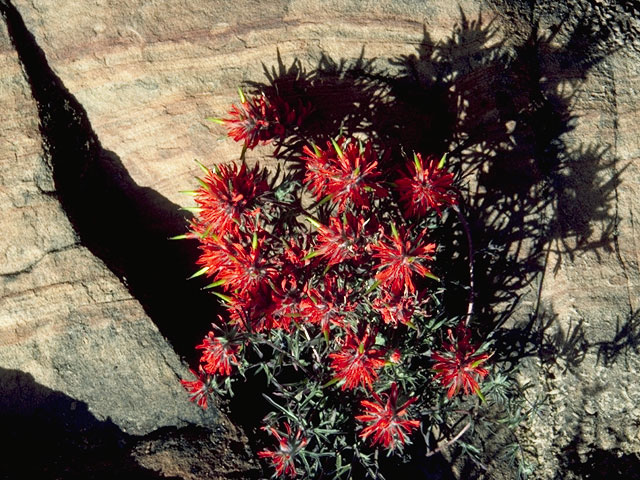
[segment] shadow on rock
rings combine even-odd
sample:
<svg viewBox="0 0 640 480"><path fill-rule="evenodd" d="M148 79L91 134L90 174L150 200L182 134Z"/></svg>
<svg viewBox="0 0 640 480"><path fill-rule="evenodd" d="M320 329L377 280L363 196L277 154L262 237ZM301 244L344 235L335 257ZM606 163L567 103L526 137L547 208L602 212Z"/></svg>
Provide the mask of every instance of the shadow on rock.
<svg viewBox="0 0 640 480"><path fill-rule="evenodd" d="M202 294L197 283L184 281L193 273L198 253L196 244L184 241L169 241L170 237L183 233L186 229L189 217L181 212L180 208L152 189L138 186L131 177L116 154L104 149L92 128L85 110L48 65L46 57L25 25L18 11L8 2L0 2L0 12L6 20L11 40L18 54L37 105L44 148L50 159L57 191L60 201L82 242L120 278L179 354L196 361L194 347L207 331L207 323L192 319L215 319L219 303L211 296Z"/></svg>
<svg viewBox="0 0 640 480"><path fill-rule="evenodd" d="M573 112L577 95L590 71L616 49L606 29L599 29L585 9L579 18L557 22L550 31L542 31L533 17L520 20L530 28L521 38L505 38L494 23L485 21L481 15L471 21L461 10L459 21L449 37L435 42L426 29L416 53L390 59L365 60L364 51L358 60L335 60L323 55L314 68L305 68L298 59L287 65L279 57L276 67L264 66L267 82L248 84L256 92L277 95L293 105L302 99L312 101L317 109L307 123L278 147L295 166L302 146L311 142L321 145L336 135L367 137L386 154L383 159L400 167L413 152L441 156L447 152L447 162L465 189L463 210L471 228L474 254L474 279L471 292L467 240L455 215L443 216L437 235L442 238L435 273L442 279L449 316L464 316L470 295L474 300L476 326L485 334L493 332L498 359L517 365L524 357L534 357L569 370L582 362L589 346L581 322L556 329L553 308L540 308L539 293L545 273L556 271L567 258L571 260L585 252L615 252L617 237L616 191L625 170L608 145L584 143L570 137L578 120ZM527 320L507 329L503 326L528 291L533 291L533 308ZM479 463L465 465L465 478L477 478L488 467ZM627 327L617 344L636 345L627 336ZM612 356L618 345L602 346L605 355ZM550 257L557 263L548 266Z"/></svg>
<svg viewBox="0 0 640 480"><path fill-rule="evenodd" d="M72 479L79 478L111 479L121 475L130 478L149 479L166 478L143 468L130 456L130 450L134 437L127 435L109 420L100 422L89 411L86 404L38 384L31 375L15 370L0 369L0 419L3 429L3 459L0 465L0 478L10 479L21 478L51 478Z"/></svg>

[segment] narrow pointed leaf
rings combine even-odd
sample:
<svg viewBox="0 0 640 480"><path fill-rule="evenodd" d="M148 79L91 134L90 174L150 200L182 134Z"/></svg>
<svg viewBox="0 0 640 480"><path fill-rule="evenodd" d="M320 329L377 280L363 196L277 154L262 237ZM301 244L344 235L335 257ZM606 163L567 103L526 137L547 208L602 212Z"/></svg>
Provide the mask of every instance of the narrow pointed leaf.
<svg viewBox="0 0 640 480"><path fill-rule="evenodd" d="M231 303L232 302L232 298L219 292L213 291L212 293L227 303Z"/></svg>
<svg viewBox="0 0 640 480"><path fill-rule="evenodd" d="M439 163L437 168L440 169L442 169L446 163L447 155L447 153L445 153L442 157Z"/></svg>
<svg viewBox="0 0 640 480"><path fill-rule="evenodd" d="M344 154L341 148L337 142L332 138L331 141L334 148L338 154L341 159L344 155Z"/></svg>
<svg viewBox="0 0 640 480"><path fill-rule="evenodd" d="M207 290L224 284L226 282L223 280L217 280L219 281L215 281L203 287L203 290Z"/></svg>
<svg viewBox="0 0 640 480"><path fill-rule="evenodd" d="M224 119L213 117L207 117L206 120L209 121L220 124L224 124L223 125L227 122L224 121Z"/></svg>
<svg viewBox="0 0 640 480"><path fill-rule="evenodd" d="M199 161L198 160L194 160L203 171L205 174L209 174L210 172L210 170L204 165Z"/></svg>
<svg viewBox="0 0 640 480"><path fill-rule="evenodd" d="M209 269L210 268L206 266L200 269L192 275L191 276L186 279L189 280L190 280L198 277L205 274Z"/></svg>

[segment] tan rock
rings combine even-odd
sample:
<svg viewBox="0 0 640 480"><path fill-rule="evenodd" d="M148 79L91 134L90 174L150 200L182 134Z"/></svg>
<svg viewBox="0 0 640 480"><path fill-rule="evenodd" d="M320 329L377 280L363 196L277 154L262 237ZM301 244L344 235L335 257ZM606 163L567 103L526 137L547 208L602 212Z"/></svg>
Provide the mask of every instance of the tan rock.
<svg viewBox="0 0 640 480"><path fill-rule="evenodd" d="M640 303L637 188L640 141L637 134L639 82L638 27L629 2L539 1L533 12L528 1L447 2L393 1L178 1L13 1L59 80L87 114L104 167L95 176L109 172L120 179L112 184L123 190L122 206L144 200L129 223L144 223L145 212L162 212L153 218L161 235L180 229L181 217L168 218L170 209L189 202L177 192L191 189L198 170L194 158L209 163L235 159L239 150L207 116L223 116L242 82L264 82L263 67L275 67L277 50L288 67L296 58L307 72L319 67L323 54L335 61L377 57L379 67L397 73L414 65L429 95L407 107L415 124L401 126L403 136L427 136L420 118L438 128L448 120L431 114L453 112L455 122L447 132L453 159L466 160L475 167L471 200L479 249L493 241L502 250L480 262L479 278L488 286L479 308L508 310L517 295L522 298L509 323L515 332L533 316L535 355L522 375L551 400L544 416L536 417L523 442L533 448L540 478L576 475L599 455L631 456L640 452L640 441L627 426L638 422L637 355L637 314ZM55 348L47 344L54 333L112 324L112 317L127 319L122 325L148 325L145 314L113 275L91 254L99 250L101 230L95 230L91 253L80 245L55 196L49 168L42 160L35 107L11 47L5 42L1 64L10 92L1 98L10 121L2 134L10 146L0 165L2 219L0 323L6 334L7 369L26 365L37 381L56 389L65 385L57 371L36 368L40 358L53 358ZM132 333L114 350L126 351L140 335ZM164 387L178 397L177 389L165 371ZM536 42L526 43L534 33L532 18L541 21ZM83 400L79 377L73 377L79 386L68 394ZM420 108L442 101L444 109L433 107L420 117ZM133 291L145 281L131 278ZM267 149L252 154L252 159L265 157ZM124 415L113 422L136 423ZM28 343L36 354L18 350ZM122 369L125 359L109 358ZM94 343L79 350L100 351ZM435 79L445 86L441 92L434 88ZM130 264L123 260L122 271L130 271Z"/></svg>

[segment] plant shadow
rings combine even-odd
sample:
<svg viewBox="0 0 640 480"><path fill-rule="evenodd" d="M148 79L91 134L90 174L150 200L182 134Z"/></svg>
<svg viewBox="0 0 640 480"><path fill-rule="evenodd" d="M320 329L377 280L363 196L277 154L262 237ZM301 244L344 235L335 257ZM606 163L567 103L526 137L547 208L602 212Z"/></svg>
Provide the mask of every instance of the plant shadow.
<svg viewBox="0 0 640 480"><path fill-rule="evenodd" d="M627 166L621 166L608 144L581 143L570 135L579 121L574 112L576 95L591 69L598 65L614 50L606 31L594 27L587 13L576 23L559 23L550 31L541 31L534 22L525 40L503 38L498 27L480 16L470 21L461 8L459 21L449 37L436 42L425 28L422 41L414 54L388 59L366 59L364 48L359 58L334 60L323 54L313 67L305 67L298 58L286 65L278 52L277 66L263 65L267 82L249 82L251 91L279 97L294 105L302 99L311 101L316 109L309 121L278 145L279 156L297 166L302 146L312 142L320 145L339 134L369 139L386 152L385 159L400 168L414 151L439 156L447 152L447 162L464 188L464 213L470 226L474 253L474 323L482 337L492 334L498 359L515 368L524 357L535 357L569 370L581 364L590 345L581 322L559 329L552 307L541 310L538 295L545 274L555 273L567 258L571 261L588 251L600 256L614 252L617 232L616 191ZM439 249L436 271L446 289L445 304L450 316L463 316L467 309L470 278L466 238L455 215L444 216L442 232L447 232ZM633 344L625 329L613 343L600 346L604 359ZM533 290L533 306L526 318L506 327L521 302ZM467 475L481 475L483 467L467 466ZM548 265L552 253L555 264Z"/></svg>

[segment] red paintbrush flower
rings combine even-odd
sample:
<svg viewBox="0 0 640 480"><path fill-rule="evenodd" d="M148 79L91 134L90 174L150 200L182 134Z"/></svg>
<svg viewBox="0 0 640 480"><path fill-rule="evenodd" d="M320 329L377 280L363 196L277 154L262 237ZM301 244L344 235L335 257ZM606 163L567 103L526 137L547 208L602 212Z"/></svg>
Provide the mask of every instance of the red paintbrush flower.
<svg viewBox="0 0 640 480"><path fill-rule="evenodd" d="M434 243L427 243L423 241L425 230L413 241L409 240L407 233L402 227L398 232L392 224L392 237L384 235L377 244L371 246L373 257L378 259L376 280L380 282L383 287L388 288L393 292L401 295L407 291L414 293L415 289L412 278L414 272L421 277L434 275L422 262L433 260L431 254L435 252L436 247Z"/></svg>
<svg viewBox="0 0 640 480"><path fill-rule="evenodd" d="M444 387L448 388L447 395L450 399L463 389L465 395L473 393L480 394L480 388L477 381L487 376L488 371L479 366L491 357L488 353L476 354L477 348L470 343L471 331L466 327L460 324L456 330L456 338L454 338L452 331L448 330L449 343L443 343L444 351L432 353L432 359L437 362L433 368L437 373L433 380L439 380Z"/></svg>
<svg viewBox="0 0 640 480"><path fill-rule="evenodd" d="M255 231L250 247L241 242L232 243L224 248L229 257L223 262L221 261L214 265L208 265L215 276L215 280L221 283L224 289L229 292L236 291L241 295L245 293L250 294L256 291L260 286L276 279L278 275L278 271L265 256L269 250L265 244L265 239L259 237Z"/></svg>
<svg viewBox="0 0 640 480"><path fill-rule="evenodd" d="M420 426L420 421L405 419L408 407L419 398L413 396L400 406L397 405L398 391L397 385L394 381L391 386L391 392L381 394L387 398L385 402L376 392L372 392L375 402L367 400L361 401L361 405L365 408L365 413L354 418L359 421L370 424L358 435L365 440L371 436L372 445L380 444L390 451L401 450L405 444L409 442L409 436L413 430Z"/></svg>
<svg viewBox="0 0 640 480"><path fill-rule="evenodd" d="M344 211L349 202L356 207L369 209L370 205L369 197L372 192L381 197L386 196L387 192L377 181L381 175L378 169L378 157L369 141L362 147L355 142L341 138L336 142L327 142L328 150L323 150L313 145L313 150L308 147L303 148L305 155L302 159L306 161L307 169L305 180L309 188L319 201L322 197L329 196L332 202L337 205L339 214Z"/></svg>
<svg viewBox="0 0 640 480"><path fill-rule="evenodd" d="M275 473L278 477L286 475L292 478L297 477L297 472L295 462L296 455L307 445L308 440L302 436L302 432L299 428L294 437L290 425L286 422L284 422L286 433L279 432L274 427L263 427L262 429L270 433L275 436L279 443L278 449L273 451L265 449L257 453L260 458L267 458L271 459L272 464L275 469Z"/></svg>
<svg viewBox="0 0 640 480"><path fill-rule="evenodd" d="M404 325L411 324L412 317L415 311L416 303L414 296L409 296L404 292L401 294L388 291L384 291L383 295L375 299L372 304L373 308L381 314L383 321L387 324L398 325L399 323Z"/></svg>
<svg viewBox="0 0 640 480"><path fill-rule="evenodd" d="M199 374L190 369L190 372L196 377L196 381L180 380L180 381L183 386L191 396L190 395L190 400L206 410L208 406L208 401L213 391L211 384L211 378L203 369L201 365L199 368Z"/></svg>
<svg viewBox="0 0 640 480"><path fill-rule="evenodd" d="M338 288L337 283L332 275L325 278L325 284L323 289L309 289L308 293L308 297L302 300L300 306L301 313L304 319L310 323L319 325L323 333L328 333L331 325L344 328L345 324L345 315L355 309L355 305L347 301L347 293L342 289Z"/></svg>
<svg viewBox="0 0 640 480"><path fill-rule="evenodd" d="M298 103L297 110L280 97L267 98L264 93L258 96L247 98L241 90L239 90L241 102L238 106L234 104L228 114L230 118L212 119L227 126L229 136L238 142L244 142L247 149L253 149L256 145L267 143L276 137L284 137L290 127L300 126L302 122L311 112L312 108L310 104L303 104L301 99Z"/></svg>
<svg viewBox="0 0 640 480"><path fill-rule="evenodd" d="M310 260L306 258L309 253L307 245L311 243L309 234L304 236L296 237L292 237L288 239L288 244L280 255L275 259L278 267L284 272L295 272L303 269L310 264Z"/></svg>
<svg viewBox="0 0 640 480"><path fill-rule="evenodd" d="M315 249L315 254L323 259L327 260L329 267L343 262L349 260L356 261L360 258L364 251L362 244L367 234L367 228L372 218L365 220L361 215L357 217L347 211L341 219L334 217L330 217L328 226L318 224L317 242Z"/></svg>
<svg viewBox="0 0 640 480"><path fill-rule="evenodd" d="M302 290L298 284L297 278L294 275L290 274L281 277L279 282L272 285L272 291L273 307L270 311L271 318L273 319L273 327L282 329L289 332L291 328L291 323L301 316L300 305L302 298Z"/></svg>
<svg viewBox="0 0 640 480"><path fill-rule="evenodd" d="M272 297L272 288L268 285L261 285L257 290L234 295L229 301L226 306L229 317L229 323L245 331L258 332L266 330L270 330L273 326L273 318L271 314L276 307Z"/></svg>
<svg viewBox="0 0 640 480"><path fill-rule="evenodd" d="M409 175L404 175L395 182L400 196L400 201L404 207L405 217L423 217L429 209L435 209L438 214L442 214L441 207L457 204L457 198L451 191L454 175L440 166L441 161L431 155L424 162L420 154L414 154L414 161L408 164Z"/></svg>
<svg viewBox="0 0 640 480"><path fill-rule="evenodd" d="M340 352L328 354L332 360L331 367L336 371L336 377L345 381L342 386L342 390L355 388L359 385L370 390L373 382L377 377L377 370L385 365L385 351L376 348L372 348L375 340L375 335L370 335L367 331L361 341L350 333L347 337Z"/></svg>
<svg viewBox="0 0 640 480"><path fill-rule="evenodd" d="M210 331L204 338L202 343L196 346L196 349L201 349L203 352L200 362L204 364L203 367L204 371L212 375L218 374L221 375L230 375L232 370L232 366L237 366L238 362L236 355L242 345L232 343L224 337L216 337L214 333Z"/></svg>
<svg viewBox="0 0 640 480"><path fill-rule="evenodd" d="M199 214L192 229L194 237L206 237L212 235L220 237L225 235L229 232L237 234L238 228L254 217L260 208L260 197L269 190L266 170L261 170L257 164L250 171L244 162L239 169L236 164L216 166L213 171L209 170L202 182L201 186L196 192L195 200L199 207Z"/></svg>

